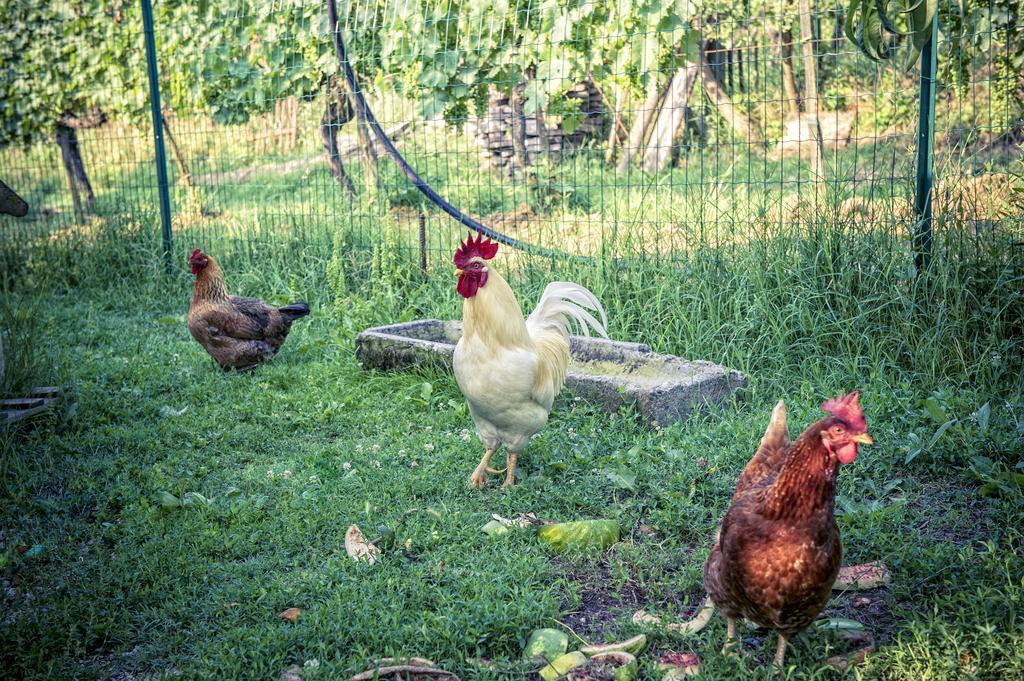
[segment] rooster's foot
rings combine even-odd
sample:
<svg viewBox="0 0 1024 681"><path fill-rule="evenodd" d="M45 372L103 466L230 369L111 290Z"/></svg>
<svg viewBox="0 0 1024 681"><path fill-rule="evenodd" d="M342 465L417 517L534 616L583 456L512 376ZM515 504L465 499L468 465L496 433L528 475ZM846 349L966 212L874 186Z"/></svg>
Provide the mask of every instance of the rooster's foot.
<svg viewBox="0 0 1024 681"><path fill-rule="evenodd" d="M469 479L469 485L471 489L479 489L485 487L488 481L487 473L494 472L488 465L490 460L494 453L495 449L487 449L480 462L472 474Z"/></svg>
<svg viewBox="0 0 1024 681"><path fill-rule="evenodd" d="M515 485L515 475L518 457L518 453L509 452L506 470L506 479L502 486L504 488L510 487Z"/></svg>

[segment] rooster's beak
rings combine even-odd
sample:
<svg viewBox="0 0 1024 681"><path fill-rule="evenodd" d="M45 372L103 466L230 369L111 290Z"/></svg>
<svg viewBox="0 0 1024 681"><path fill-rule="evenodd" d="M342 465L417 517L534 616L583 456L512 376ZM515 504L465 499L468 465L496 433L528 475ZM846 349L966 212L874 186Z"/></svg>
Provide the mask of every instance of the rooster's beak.
<svg viewBox="0 0 1024 681"><path fill-rule="evenodd" d="M866 432L861 434L855 435L852 438L853 441L859 444L866 445L872 445L873 441L870 435Z"/></svg>
<svg viewBox="0 0 1024 681"><path fill-rule="evenodd" d="M456 269L455 272L455 276L461 276L464 272L464 270L462 269Z"/></svg>

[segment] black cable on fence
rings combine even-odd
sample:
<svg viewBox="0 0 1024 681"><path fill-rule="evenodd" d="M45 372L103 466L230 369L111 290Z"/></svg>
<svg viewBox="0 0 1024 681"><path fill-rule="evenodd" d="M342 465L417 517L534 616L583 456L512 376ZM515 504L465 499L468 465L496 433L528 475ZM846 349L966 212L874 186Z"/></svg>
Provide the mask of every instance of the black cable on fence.
<svg viewBox="0 0 1024 681"><path fill-rule="evenodd" d="M463 225L497 242L530 254L556 258L564 258L589 260L593 258L563 252L538 246L521 241L496 231L458 209L437 193L407 162L388 137L369 108L359 86L353 69L349 61L338 23L335 0L326 0L328 19L336 54L348 85L353 94L360 119L364 120L409 181L429 200L454 219Z"/></svg>

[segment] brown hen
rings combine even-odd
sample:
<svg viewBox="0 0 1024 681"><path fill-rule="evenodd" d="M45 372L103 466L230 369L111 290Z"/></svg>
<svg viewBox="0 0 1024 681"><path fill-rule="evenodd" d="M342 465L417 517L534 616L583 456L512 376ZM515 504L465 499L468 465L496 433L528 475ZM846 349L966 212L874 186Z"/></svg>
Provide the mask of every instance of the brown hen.
<svg viewBox="0 0 1024 681"><path fill-rule="evenodd" d="M294 321L309 314L310 308L304 301L280 307L273 307L256 298L235 296L228 293L221 268L212 257L196 248L189 259L191 270L196 277L188 317L188 327L191 334L207 351L224 370L243 370L250 369L274 356L282 346Z"/></svg>
<svg viewBox="0 0 1024 681"><path fill-rule="evenodd" d="M727 650L735 637L735 620L741 617L778 632L779 638L774 664L783 665L787 639L806 628L823 610L841 564L841 541L833 513L838 465L851 463L857 454L859 444L872 444L856 393L831 399L821 407L831 415L812 424L793 443L789 442L784 402L777 403L759 447L741 474L730 507L722 523L718 540L704 565L704 582L708 595L727 619Z"/></svg>

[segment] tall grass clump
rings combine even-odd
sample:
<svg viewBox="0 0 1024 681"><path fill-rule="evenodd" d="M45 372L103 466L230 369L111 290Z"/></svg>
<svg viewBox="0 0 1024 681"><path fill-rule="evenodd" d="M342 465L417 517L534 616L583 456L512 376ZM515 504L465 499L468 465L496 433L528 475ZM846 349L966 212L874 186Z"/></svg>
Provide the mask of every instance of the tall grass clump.
<svg viewBox="0 0 1024 681"><path fill-rule="evenodd" d="M1020 393L1024 334L1018 321L1024 317L1024 268L1010 254L1008 241L981 249L941 249L926 272L916 273L906 239L878 232L847 238L838 224L821 238L791 235L715 248L699 248L666 261L639 257L581 265L579 261L551 263L546 270L521 271L518 278L535 297L545 277L570 277L593 288L606 305L614 337L647 343L657 350L696 359L712 360L750 373L754 389L780 394L797 378L830 389L849 389L867 384L912 386L926 391L942 385L969 386L999 394Z"/></svg>
<svg viewBox="0 0 1024 681"><path fill-rule="evenodd" d="M55 331L48 326L44 309L44 302L41 298L22 295L2 295L0 299L0 342L3 352L0 356L0 396L6 397L20 394L31 387L60 384L63 374L59 358L54 356L51 347L41 344L41 340Z"/></svg>

